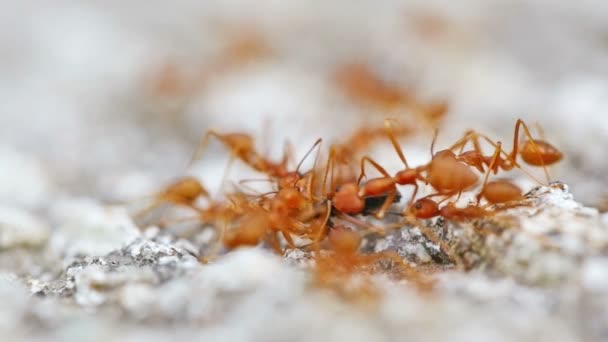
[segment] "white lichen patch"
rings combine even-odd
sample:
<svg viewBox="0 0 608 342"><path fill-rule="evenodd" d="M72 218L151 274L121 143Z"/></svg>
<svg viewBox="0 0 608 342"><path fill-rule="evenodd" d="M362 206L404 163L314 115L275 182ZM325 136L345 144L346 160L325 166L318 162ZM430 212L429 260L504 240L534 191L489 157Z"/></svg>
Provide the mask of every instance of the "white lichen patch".
<svg viewBox="0 0 608 342"><path fill-rule="evenodd" d="M90 200L62 200L53 206L51 214L55 226L55 230L50 240L49 247L51 253L65 256L67 260L77 256L100 256L121 248L134 240L141 235L139 229L135 226L125 208L117 206L104 206Z"/></svg>
<svg viewBox="0 0 608 342"><path fill-rule="evenodd" d="M12 207L0 206L0 250L18 247L38 247L44 244L49 237L50 229L46 223L25 210Z"/></svg>
<svg viewBox="0 0 608 342"><path fill-rule="evenodd" d="M508 210L500 215L515 218L518 223L497 239L493 239L490 246L497 268L515 277L532 283L549 284L558 284L574 280L585 259L605 254L608 244L608 227L596 209L584 207L573 199L565 184L555 183L548 187L539 187L530 192L525 206Z"/></svg>

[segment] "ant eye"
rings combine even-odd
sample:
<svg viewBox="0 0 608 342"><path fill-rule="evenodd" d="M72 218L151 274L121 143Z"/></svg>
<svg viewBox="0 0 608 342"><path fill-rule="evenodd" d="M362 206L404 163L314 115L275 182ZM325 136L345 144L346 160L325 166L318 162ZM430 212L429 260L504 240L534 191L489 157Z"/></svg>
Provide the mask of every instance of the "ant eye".
<svg viewBox="0 0 608 342"><path fill-rule="evenodd" d="M418 209L418 210L422 208L422 204L419 202L415 204L415 208Z"/></svg>

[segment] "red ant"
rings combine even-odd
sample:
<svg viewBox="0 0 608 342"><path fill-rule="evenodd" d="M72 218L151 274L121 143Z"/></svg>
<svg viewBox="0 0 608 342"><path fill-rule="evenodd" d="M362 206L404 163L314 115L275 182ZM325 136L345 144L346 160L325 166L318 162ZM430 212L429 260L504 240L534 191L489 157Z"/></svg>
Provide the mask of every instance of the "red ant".
<svg viewBox="0 0 608 342"><path fill-rule="evenodd" d="M451 151L447 150L441 151L434 155L432 159L428 164L415 168L410 168L402 150L395 137L389 120L385 120L386 132L392 144L400 159L406 168L398 172L393 177L374 160L367 156L361 159L361 172L358 182L347 184L338 190L334 205L339 209L349 214L359 213L362 209L363 198L367 196L376 196L382 194L388 194L384 204L376 214L377 218L382 218L388 208L393 202L397 194L396 185L414 185L414 190L410 202L415 198L418 190L418 181L429 183L441 194L450 195L458 193L475 185L479 178L471 171L467 165L459 161ZM365 161L371 164L384 176L368 180L362 187L358 185L365 174Z"/></svg>
<svg viewBox="0 0 608 342"><path fill-rule="evenodd" d="M315 236L314 241L322 236L331 214L331 209L328 205L324 216L320 222L308 219L306 214L310 212L318 212L315 208L316 200L313 195L315 173L314 169L302 176L299 172L301 165L314 148L320 145L322 139L318 139L302 159L295 172L289 172L282 180L286 183L281 186L281 179L278 180L279 190L264 194L259 197L259 203L253 205L240 220L240 224L229 232L224 239L224 244L230 248L245 245L256 245L263 240L267 240L277 252L281 251L277 234L280 233L291 248L296 247L291 235L306 236ZM306 186L302 188L297 185L298 181L307 180ZM268 199L266 195L274 194L276 195ZM317 164L318 153L314 164ZM302 190L306 189L306 193Z"/></svg>
<svg viewBox="0 0 608 342"><path fill-rule="evenodd" d="M488 164L481 190L477 196L477 203L473 205L468 205L463 208L458 208L451 202L439 209L439 203L429 198L441 194L433 194L417 200L406 211L417 218L424 219L431 218L435 216L441 216L447 219L459 220L477 218L489 215L492 212L487 210L479 205L481 197L485 197L491 204L515 201L522 199L521 190L513 184L504 180L489 182L489 176L496 164L500 160L500 154L502 151L502 143L497 141L495 151ZM451 197L447 195L446 199Z"/></svg>
<svg viewBox="0 0 608 342"><path fill-rule="evenodd" d="M534 139L527 126L522 119L518 119L515 125L512 151L509 153L501 151L507 158L497 157L493 165L492 170L495 174L501 169L507 171L511 170L514 166L521 169L517 162L517 155L521 156L522 160L530 165L543 167L547 178L549 178L547 166L555 164L563 158L563 153L549 143L544 140ZM464 137L451 147L450 150L460 147L461 152L458 158L468 164L477 168L480 172L484 172L484 166L489 166L493 157L484 157L479 142L479 138L483 139L496 149L496 144L486 136L477 132L471 130L466 132ZM469 140L473 143L473 151L462 152L462 150ZM520 142L519 137L519 128L522 127L527 139Z"/></svg>
<svg viewBox="0 0 608 342"><path fill-rule="evenodd" d="M286 187L292 187L302 180L303 176L299 171L299 169L308 155L317 147L321 145L322 139L317 139L298 165L295 171L289 171L288 166L290 154L287 147L280 162L276 163L263 157L255 150L253 139L250 135L243 133L235 133L221 134L211 130L205 134L194 155L193 160L199 159L200 155L207 144L210 137L215 137L227 147L231 152L232 157L239 159L256 171L261 172L269 176L272 180L276 181L280 189Z"/></svg>
<svg viewBox="0 0 608 342"><path fill-rule="evenodd" d="M197 161L208 143L210 137L215 137L230 150L231 156L241 160L255 170L268 174L272 177L280 177L284 176L288 173L287 166L289 157L287 151L285 151L280 163L273 163L262 157L256 152L253 138L248 134L239 132L223 134L217 132L213 130L210 130L205 133L194 154L193 159Z"/></svg>
<svg viewBox="0 0 608 342"><path fill-rule="evenodd" d="M237 226L227 232L224 238L224 245L229 248L233 248L241 246L255 246L264 240L268 241L277 252L282 253L278 237L278 233L284 238L290 248L297 248L291 235L310 237L314 240L319 240L322 235L331 215L331 208L327 208L324 216L319 221L303 222L301 213L305 212L314 204L295 188L286 188L278 191L275 197L250 206L239 220Z"/></svg>

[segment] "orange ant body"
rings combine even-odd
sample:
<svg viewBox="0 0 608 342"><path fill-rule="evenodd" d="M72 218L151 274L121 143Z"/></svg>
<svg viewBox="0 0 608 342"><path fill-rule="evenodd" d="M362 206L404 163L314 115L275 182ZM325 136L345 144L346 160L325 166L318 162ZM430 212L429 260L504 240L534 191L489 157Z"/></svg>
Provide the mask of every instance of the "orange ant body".
<svg viewBox="0 0 608 342"><path fill-rule="evenodd" d="M508 171L515 167L520 168L517 162L518 155L526 163L533 166L539 166L544 168L548 180L549 176L546 167L554 164L560 161L563 157L563 153L549 143L543 140L533 138L531 133L527 126L522 119L518 119L514 127L513 147L511 152L500 151L507 157L503 158L499 156L495 159L491 168L495 175L499 169ZM493 141L486 136L477 132L471 130L466 133L464 137L450 148L452 150L459 147L463 149L467 142L472 141L474 150L461 153L458 157L459 159L483 172L484 172L484 166L489 167L492 162L492 157L484 157L479 142L479 138L483 139L495 148L498 146ZM519 137L520 127L522 127L527 139L520 142Z"/></svg>
<svg viewBox="0 0 608 342"><path fill-rule="evenodd" d="M241 217L237 226L225 234L224 243L226 247L231 248L242 246L256 246L264 240L268 241L277 252L282 253L278 237L280 233L291 249L296 247L291 234L307 237L322 235L324 228L327 224L331 211L328 207L325 216L319 221L305 222L301 220L302 213L312 210L312 202L295 188L286 188L278 191L274 198L264 200L248 209L246 214Z"/></svg>
<svg viewBox="0 0 608 342"><path fill-rule="evenodd" d="M260 155L255 149L253 139L250 135L242 133L235 133L221 134L211 130L205 134L194 155L193 160L198 160L202 151L207 144L210 137L215 137L227 147L231 152L232 156L242 161L254 170L265 174L270 177L270 180L276 181L279 189L290 187L294 187L304 179L304 175L299 172L299 169L308 155L312 152L314 148L319 147L323 139L317 139L313 145L308 151L298 165L295 171L289 171L288 167L289 159L289 152L287 147L280 162L273 162ZM314 175L309 181L314 182ZM307 188L312 187L312 184L307 184Z"/></svg>
<svg viewBox="0 0 608 342"><path fill-rule="evenodd" d="M232 157L239 159L255 170L267 174L272 177L282 177L287 175L288 153L284 154L282 159L279 163L275 163L268 160L259 155L255 149L255 145L253 139L250 135L243 133L232 133L222 134L212 130L208 130L204 135L202 140L194 154L193 160L199 159L201 153L208 143L209 137L215 137L230 150Z"/></svg>
<svg viewBox="0 0 608 342"><path fill-rule="evenodd" d="M465 190L477 184L478 178L467 165L458 160L454 154L448 150L441 151L434 155L432 159L428 164L415 168L410 168L401 148L396 140L389 120L385 120L385 127L392 144L400 159L406 167L392 176L374 160L366 156L361 161L361 173L357 184L353 183L342 187L336 194L338 198L334 205L339 209L347 210L352 208L356 209L361 206L362 199L367 196L376 196L382 194L388 194L385 202L376 214L377 218L382 218L386 211L397 195L396 185L414 185L414 190L410 202L415 198L418 190L418 181L423 181L431 184L441 194L452 195ZM365 161L371 164L384 176L368 180L361 188L358 184L365 175ZM354 210L350 210L349 213L355 213ZM353 190L358 187L357 192Z"/></svg>
<svg viewBox="0 0 608 342"><path fill-rule="evenodd" d="M187 176L177 180L155 195L155 201L137 213L135 217L140 217L152 210L165 203L188 207L191 208L196 209L195 204L198 199L202 197L205 198L209 198L209 193L195 177Z"/></svg>
<svg viewBox="0 0 608 342"><path fill-rule="evenodd" d="M322 139L318 139L297 166L296 171L286 173L285 176L276 180L279 186L279 190L259 196L258 201L240 220L240 224L225 237L224 242L228 248L234 248L243 245L256 245L265 240L270 242L272 246L277 252L281 251L280 245L277 234L281 234L291 249L296 247L291 235L293 234L306 237L314 236L313 240L318 241L322 236L331 214L331 209L328 205L324 216L318 223L315 216L312 221L306 217L308 213L317 213L315 206L317 202L313 195L313 190L315 173L314 169L304 175L300 174L299 169L303 162L314 148L320 145ZM305 179L306 185L302 187L298 184ZM268 199L269 194L276 194Z"/></svg>
<svg viewBox="0 0 608 342"><path fill-rule="evenodd" d="M408 212L416 218L419 219L429 219L438 216L448 219L455 220L465 220L483 217L489 215L493 211L489 211L478 205L468 205L463 208L456 207L453 203L449 203L439 209L439 204L433 200L427 197L415 201L413 205L409 208Z"/></svg>

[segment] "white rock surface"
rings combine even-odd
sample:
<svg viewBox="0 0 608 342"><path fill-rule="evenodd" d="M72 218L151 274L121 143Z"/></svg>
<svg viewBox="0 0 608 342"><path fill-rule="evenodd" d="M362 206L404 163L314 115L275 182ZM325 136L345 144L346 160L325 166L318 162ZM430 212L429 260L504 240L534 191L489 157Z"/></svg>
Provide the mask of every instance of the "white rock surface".
<svg viewBox="0 0 608 342"><path fill-rule="evenodd" d="M59 201L52 207L51 218L56 227L49 243L50 252L63 256L66 260L79 256L100 256L122 247L136 239L141 233L131 220L126 208L117 206L104 206L91 199L70 199Z"/></svg>
<svg viewBox="0 0 608 342"><path fill-rule="evenodd" d="M607 139L608 2L560 0L525 2L499 0L354 2L349 0L293 2L244 0L159 2L133 1L48 2L24 0L4 4L0 13L0 236L0 334L2 340L123 341L187 340L242 341L316 340L321 341L604 341L608 335L608 294L607 285L608 216L586 206L606 199L608 163L604 156ZM379 126L387 115L408 122L412 119L403 109L393 112L356 106L331 84L331 75L338 64L368 62L384 80L416 90L424 97L446 99L451 106L436 146L446 146L469 127L511 144L515 118L541 122L548 139L565 152L565 160L550 173L569 184L576 197L558 188L543 188L530 199L533 207L512 209L482 224L494 233L479 239L475 225L428 222L431 229L448 242L460 241L455 250L472 269L466 274L449 263L449 255L415 228L404 229L365 246L371 250L393 249L413 264L423 267L437 263L450 270L440 274L435 294L425 297L381 277L375 281L384 294L377 306L361 308L312 287L304 267L312 265L307 253L291 250L285 262L262 250L245 250L219 258L215 264L199 265L196 252L213 234L202 233L192 241L178 240L157 229L140 234L123 208L106 206L102 200L122 201L150 193L185 171L194 146L204 129L252 130L259 148L278 156L285 136L294 142L299 157L319 135L332 143L362 126ZM271 55L206 78L237 30L244 27L247 32L259 33L272 50ZM225 150L213 143L201 164L192 169L216 195L225 171ZM166 64L177 66L194 88L181 93L159 95L153 91L159 72ZM428 160L430 135L423 132L403 142L405 152L413 166ZM369 151L390 172L402 166L387 142ZM235 166L228 178L233 180L251 176Z"/></svg>
<svg viewBox="0 0 608 342"><path fill-rule="evenodd" d="M331 290L314 287L308 269L314 265L302 251L290 251L284 261L270 252L257 248L241 249L222 256L211 264L200 264L194 254L176 246L189 244L158 231L115 246L109 253L95 256L99 249L82 249L79 257L56 276L23 281L19 276L8 274L0 279L0 299L12 301L14 315L4 320L0 327L7 337L17 338L26 330L28 338L62 339L75 340L87 332L99 339L160 341L169 337L185 339L203 338L218 341L316 340L321 341L386 341L405 340L428 341L444 340L457 341L569 341L578 340L601 341L607 327L601 322L608 316L606 276L606 245L587 239L589 233L604 238L608 231L598 212L575 203L564 184L555 184L551 187L539 187L528 194L528 201L535 205L510 209L488 219L484 225L500 227L503 218L514 217L519 219L510 223L511 230L491 235L477 242L467 241L476 226L468 224L448 224L444 240L478 256L482 261L467 273L454 268L437 274L435 292L422 294L402 283L394 282L383 276L374 277L373 282L380 295L377 302L362 305L336 296ZM416 228L406 227L380 240L369 240L367 248L379 250L394 249L420 268L432 262L428 256L442 252ZM537 226L553 219L562 221L548 230L537 230ZM568 239L580 239L581 248L572 248ZM96 217L96 209L82 212ZM24 329L32 324L40 326L37 330ZM116 236L124 233L119 229L111 230ZM443 224L438 222L429 229L441 228ZM553 244L549 249L541 236ZM26 286L34 296L24 294ZM577 225L587 226L581 233ZM0 316L9 311L0 310Z"/></svg>
<svg viewBox="0 0 608 342"><path fill-rule="evenodd" d="M50 233L50 229L47 223L23 209L5 206L0 206L0 249L7 249L19 247L39 247L45 243L49 237Z"/></svg>

